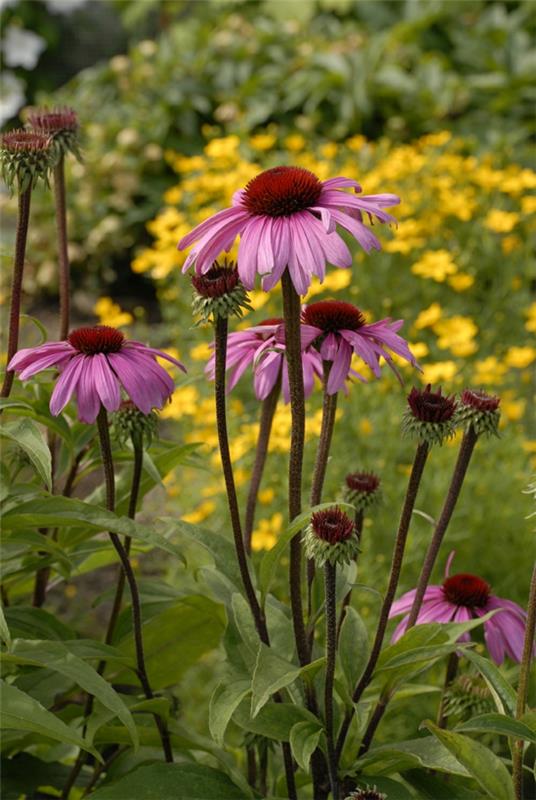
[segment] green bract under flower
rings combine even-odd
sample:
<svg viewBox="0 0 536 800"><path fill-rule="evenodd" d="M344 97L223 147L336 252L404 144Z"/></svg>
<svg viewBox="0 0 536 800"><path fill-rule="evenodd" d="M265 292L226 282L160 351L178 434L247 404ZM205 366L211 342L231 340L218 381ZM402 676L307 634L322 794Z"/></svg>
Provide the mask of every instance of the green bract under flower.
<svg viewBox="0 0 536 800"><path fill-rule="evenodd" d="M359 512L371 507L380 500L380 479L373 473L361 472L357 472L346 475L344 489L344 497L345 501L352 504Z"/></svg>
<svg viewBox="0 0 536 800"><path fill-rule="evenodd" d="M130 440L136 441L142 446L149 447L157 431L158 416L153 411L146 415L138 409L132 402L128 401L122 403L118 411L114 413L112 420L114 434L120 444L124 445Z"/></svg>
<svg viewBox="0 0 536 800"><path fill-rule="evenodd" d="M453 397L443 395L440 387L438 391L433 391L429 383L424 389L413 388L407 398L408 406L403 417L402 427L404 434L414 437L430 446L437 444L442 445L445 440L450 438L454 435L456 428L456 411L457 405Z"/></svg>
<svg viewBox="0 0 536 800"><path fill-rule="evenodd" d="M489 395L484 391L480 391L465 389L462 394L456 417L456 422L457 426L467 429L471 426L477 435L490 436L494 435L498 436L498 426L500 418L500 413L499 409L500 397Z"/></svg>
<svg viewBox="0 0 536 800"><path fill-rule="evenodd" d="M200 321L205 322L231 316L243 317L245 311L252 311L247 293L239 278L238 271L234 262L225 261L221 265L216 261L209 271L203 275L193 275L192 280L194 295L192 305L193 313L201 317Z"/></svg>
<svg viewBox="0 0 536 800"><path fill-rule="evenodd" d="M358 540L354 523L342 510L335 506L312 514L310 523L305 530L302 538L307 558L314 560L316 566L321 567L326 563L343 565L354 560L360 552Z"/></svg>
<svg viewBox="0 0 536 800"><path fill-rule="evenodd" d="M0 155L2 167L2 177L9 189L13 192L18 185L18 189L21 193L33 186L41 179L48 185L48 175L56 159L55 149L51 145L51 138L47 133L36 131L32 132L18 129L5 133L2 137L0 143Z"/></svg>
<svg viewBox="0 0 536 800"><path fill-rule="evenodd" d="M65 155L70 152L81 162L82 158L79 148L78 136L79 126L77 114L72 108L56 108L51 110L47 108L38 109L29 115L28 120L33 130L39 130L50 136L58 154Z"/></svg>

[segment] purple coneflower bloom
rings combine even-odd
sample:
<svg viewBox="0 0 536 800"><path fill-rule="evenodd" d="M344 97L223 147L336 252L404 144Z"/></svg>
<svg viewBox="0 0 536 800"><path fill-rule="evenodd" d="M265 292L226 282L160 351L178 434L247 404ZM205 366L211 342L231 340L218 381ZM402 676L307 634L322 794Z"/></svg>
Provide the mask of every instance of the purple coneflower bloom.
<svg viewBox="0 0 536 800"><path fill-rule="evenodd" d="M403 324L403 320L393 321L389 318L370 324L366 324L364 315L357 307L344 301L328 300L314 303L305 307L302 314L302 345L307 346L314 342L324 361L332 362L327 385L327 394L334 394L344 387L345 380L352 375L363 381L366 379L350 367L353 353L357 354L372 370L376 376L380 376L380 357L384 358L389 366L398 374L386 347L419 369L406 341L396 333Z"/></svg>
<svg viewBox="0 0 536 800"><path fill-rule="evenodd" d="M281 318L273 318L264 321L258 325L244 330L231 333L228 338L226 369L232 372L227 388L227 393L233 389L247 368L252 364L254 375L254 388L257 399L262 401L267 398L281 376L284 401L288 403L290 398L289 393L288 376L285 352L284 324ZM314 375L322 376L322 362L318 353L313 348L307 347L302 354L305 397L312 393L314 386ZM204 370L212 381L215 373L215 359L213 354Z"/></svg>
<svg viewBox="0 0 536 800"><path fill-rule="evenodd" d="M484 617L489 611L499 609L490 619L484 622L484 634L487 647L492 659L500 666L506 653L513 661L520 662L522 657L526 619L526 612L515 602L493 595L489 583L474 574L460 573L449 577L450 565L454 556L454 551L448 559L445 572L445 579L441 586L431 585L427 587L416 624L433 623L464 622L477 617ZM392 605L389 617L406 614L395 630L391 641L396 641L403 635L415 594L415 590L410 590ZM460 641L470 641L469 632L460 636Z"/></svg>
<svg viewBox="0 0 536 800"><path fill-rule="evenodd" d="M117 411L121 402L121 387L139 410L147 414L155 407L160 409L174 390L174 382L163 367L158 364L156 357L166 359L185 371L184 366L174 358L161 351L149 347L139 342L126 340L122 332L109 326L81 327L71 332L66 340L46 343L37 347L20 350L10 361L9 368L18 372L22 381L45 369L55 367L61 372L50 399L50 412L57 417L75 393L77 398L79 419L87 423L94 423L102 404L108 411Z"/></svg>
<svg viewBox="0 0 536 800"><path fill-rule="evenodd" d="M312 172L298 167L280 166L262 172L234 195L232 207L222 210L197 226L178 243L179 250L197 242L185 261L183 272L194 263L198 275L207 272L222 251L228 252L239 234L238 268L241 280L246 289L253 289L257 272L264 277L263 287L267 292L278 282L287 266L296 291L302 295L306 294L313 274L323 281L327 262L339 267L350 267L352 256L346 244L336 231L337 224L347 230L368 253L372 248L380 249L380 242L362 221L363 214L383 222L396 222L395 218L381 209L399 204L399 198L392 194L381 194L358 197L341 189L353 188L355 193L361 192L360 184L342 176L321 182Z"/></svg>

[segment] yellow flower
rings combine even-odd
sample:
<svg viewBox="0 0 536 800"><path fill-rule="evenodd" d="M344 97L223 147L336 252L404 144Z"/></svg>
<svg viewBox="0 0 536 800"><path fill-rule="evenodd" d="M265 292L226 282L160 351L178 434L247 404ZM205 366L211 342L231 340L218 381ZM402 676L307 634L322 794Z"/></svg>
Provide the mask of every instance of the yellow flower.
<svg viewBox="0 0 536 800"><path fill-rule="evenodd" d="M133 321L133 316L129 313L121 310L120 306L114 302L110 297L102 297L95 303L93 310L99 320L99 324L114 327L119 327L131 324Z"/></svg>
<svg viewBox="0 0 536 800"><path fill-rule="evenodd" d="M456 362L451 360L423 365L423 372L420 379L426 384L436 384L442 382L449 383L453 381L458 371L458 366Z"/></svg>
<svg viewBox="0 0 536 800"><path fill-rule="evenodd" d="M529 366L536 358L536 348L529 346L511 346L507 352L504 361L510 367L523 369Z"/></svg>
<svg viewBox="0 0 536 800"><path fill-rule="evenodd" d="M288 136L284 139L283 144L289 151L294 152L298 152L304 149L306 142L304 136L298 133L296 133Z"/></svg>
<svg viewBox="0 0 536 800"><path fill-rule="evenodd" d="M521 199L521 207L522 213L528 215L536 212L536 195L527 195Z"/></svg>
<svg viewBox="0 0 536 800"><path fill-rule="evenodd" d="M201 503L197 509L187 514L182 516L182 520L194 524L198 524L206 519L213 513L216 507L216 503L212 500L206 500Z"/></svg>
<svg viewBox="0 0 536 800"><path fill-rule="evenodd" d="M461 292L466 290L470 288L474 283L474 277L466 273L461 273L451 276L448 280L449 285L457 292Z"/></svg>
<svg viewBox="0 0 536 800"><path fill-rule="evenodd" d="M430 278L438 282L443 282L449 276L457 272L457 267L453 260L449 251L441 249L434 251L427 251L420 259L412 265L411 270L415 275L425 278Z"/></svg>
<svg viewBox="0 0 536 800"><path fill-rule="evenodd" d="M353 151L360 151L367 143L367 139L363 136L358 134L348 139L345 143L348 148Z"/></svg>
<svg viewBox="0 0 536 800"><path fill-rule="evenodd" d="M160 416L165 419L180 419L184 416L195 416L198 410L199 394L196 388L191 385L185 385L177 388L174 392L169 403L165 404L160 413Z"/></svg>
<svg viewBox="0 0 536 800"><path fill-rule="evenodd" d="M320 147L320 152L323 157L327 159L332 160L336 158L338 151L338 146L335 142L331 142L325 144Z"/></svg>
<svg viewBox="0 0 536 800"><path fill-rule="evenodd" d="M438 337L438 346L442 349L449 349L455 355L464 357L470 355L476 351L477 346L473 340L478 332L478 328L470 318L459 315L455 315L447 319L442 319L433 325L433 329Z"/></svg>
<svg viewBox="0 0 536 800"><path fill-rule="evenodd" d="M314 275L307 294L304 299L305 303L309 302L311 298L319 294L327 292L336 292L348 287L352 280L352 271L349 269L338 269L327 274L323 283Z"/></svg>
<svg viewBox="0 0 536 800"><path fill-rule="evenodd" d="M283 517L280 512L276 512L270 519L260 519L258 525L252 535L252 548L254 551L267 550L271 549L277 542L277 535L281 530L283 521Z"/></svg>
<svg viewBox="0 0 536 800"><path fill-rule="evenodd" d="M536 302L534 302L526 309L525 314L527 317L527 321L525 327L528 331L532 332L536 332Z"/></svg>
<svg viewBox="0 0 536 800"><path fill-rule="evenodd" d="M372 423L369 418L362 418L359 422L359 433L364 436L370 436L373 431L373 427Z"/></svg>
<svg viewBox="0 0 536 800"><path fill-rule="evenodd" d="M426 309L420 312L414 323L414 327L418 330L435 325L437 321L441 318L442 312L440 304L436 302L434 302Z"/></svg>
<svg viewBox="0 0 536 800"><path fill-rule="evenodd" d="M173 186L164 193L164 200L167 204L172 205L178 205L181 201L183 196L183 192L181 186Z"/></svg>
<svg viewBox="0 0 536 800"><path fill-rule="evenodd" d="M513 234L503 237L501 243L501 248L504 254L508 255L508 254L517 249L522 245L522 241L519 236Z"/></svg>
<svg viewBox="0 0 536 800"><path fill-rule="evenodd" d="M213 139L205 146L204 151L208 157L216 160L220 159L225 160L236 157L238 148L240 144L239 136L231 135L226 137Z"/></svg>
<svg viewBox="0 0 536 800"><path fill-rule="evenodd" d="M507 366L503 364L494 356L490 356L474 363L475 370L473 380L476 385L485 384L493 385L502 383L505 374L507 370Z"/></svg>
<svg viewBox="0 0 536 800"><path fill-rule="evenodd" d="M275 496L275 492L273 488L267 488L260 491L258 495L259 502L264 505L270 504L273 500Z"/></svg>
<svg viewBox="0 0 536 800"><path fill-rule="evenodd" d="M212 354L212 350L207 342L203 342L193 347L190 351L190 358L194 361L208 361L208 360Z"/></svg>
<svg viewBox="0 0 536 800"><path fill-rule="evenodd" d="M250 138L249 142L252 147L257 150L264 151L269 150L273 147L277 140L275 135L267 133L263 134L262 133L254 136Z"/></svg>
<svg viewBox="0 0 536 800"><path fill-rule="evenodd" d="M510 233L519 221L519 214L515 212L509 212L498 209L491 209L488 213L484 221L484 225L489 229L497 233Z"/></svg>
<svg viewBox="0 0 536 800"><path fill-rule="evenodd" d="M502 394L500 408L502 418L514 422L518 421L523 418L527 401L521 398L516 399L513 391L507 391Z"/></svg>
<svg viewBox="0 0 536 800"><path fill-rule="evenodd" d="M411 352L416 359L421 359L427 356L429 352L428 346L423 342L418 342L410 344L410 348Z"/></svg>

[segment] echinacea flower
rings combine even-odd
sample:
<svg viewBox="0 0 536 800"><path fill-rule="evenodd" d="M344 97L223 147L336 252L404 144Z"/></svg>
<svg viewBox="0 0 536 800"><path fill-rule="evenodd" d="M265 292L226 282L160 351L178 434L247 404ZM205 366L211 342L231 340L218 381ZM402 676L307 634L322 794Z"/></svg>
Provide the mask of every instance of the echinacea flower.
<svg viewBox="0 0 536 800"><path fill-rule="evenodd" d="M357 354L372 370L376 377L380 376L380 360L382 356L398 377L391 355L384 348L388 348L414 366L419 367L406 341L396 333L403 324L403 320L393 321L389 318L367 325L364 315L355 305L344 301L328 300L314 303L305 307L302 313L302 342L304 346L314 343L323 359L331 363L327 386L327 394L334 394L344 387L345 380L352 375L364 381L365 379L350 367L353 353Z"/></svg>
<svg viewBox="0 0 536 800"><path fill-rule="evenodd" d="M527 613L515 602L493 595L490 586L484 579L470 573L462 573L449 576L450 566L454 555L454 551L448 559L445 572L445 579L441 585L429 585L425 592L422 606L415 624L432 623L465 622L477 617L484 617L489 611L497 610L494 615L483 623L485 640L491 657L498 665L502 664L506 653L515 662L521 662ZM395 630L391 641L396 642L404 633L412 605L416 590L408 591L392 605L389 617L406 614ZM465 633L460 637L460 641L470 641L469 633Z"/></svg>
<svg viewBox="0 0 536 800"><path fill-rule="evenodd" d="M184 366L172 356L136 341L126 340L122 332L109 326L81 327L72 331L66 340L46 343L37 347L21 349L11 360L7 368L17 371L21 380L25 380L45 369L54 367L61 371L50 400L50 411L55 417L61 412L75 393L77 399L79 420L92 424L96 419L102 404L108 411L117 411L121 403L121 387L140 411L148 415L154 407L161 408L174 390L174 382L163 367L158 364L156 357L166 359L186 372Z"/></svg>
<svg viewBox="0 0 536 800"><path fill-rule="evenodd" d="M457 419L456 415L457 404L453 396L443 395L441 387L436 391L432 390L431 384L427 384L424 389L413 387L407 398L408 406L404 415L403 424L403 429L406 434L415 437L429 446L440 444L455 434Z"/></svg>
<svg viewBox="0 0 536 800"><path fill-rule="evenodd" d="M378 500L380 487L380 478L372 472L363 472L348 473L345 478L344 495L345 501L352 504L358 510L364 510L369 507Z"/></svg>
<svg viewBox="0 0 536 800"><path fill-rule="evenodd" d="M287 366L285 355L284 322L279 317L263 321L258 325L244 330L231 333L228 338L226 369L232 371L227 388L227 393L232 390L249 366L253 366L255 394L258 400L265 400L281 377L284 401L288 403L290 398ZM305 397L307 397L313 392L315 374L322 377L322 362L318 353L312 348L305 348L302 355L304 386ZM212 381L215 374L215 359L213 353L204 371Z"/></svg>
<svg viewBox="0 0 536 800"><path fill-rule="evenodd" d="M359 542L354 521L337 506L329 508L313 513L310 522L302 536L306 557L313 560L318 568L323 566L327 563L340 565L351 562L359 554Z"/></svg>
<svg viewBox="0 0 536 800"><path fill-rule="evenodd" d="M399 204L399 198L391 193L356 197L362 190L357 182L341 176L321 182L312 172L299 167L279 166L260 173L234 195L232 207L222 210L197 226L179 242L178 248L183 249L197 242L185 261L183 272L194 264L198 275L207 272L222 251L228 252L239 235L238 268L242 282L247 289L253 288L257 273L264 277L263 287L267 292L278 282L287 266L295 289L301 296L307 293L313 274L323 281L327 262L339 267L350 267L352 259L349 249L336 230L337 225L347 230L367 252L381 247L378 239L361 220L365 214L371 222L374 216L381 222L396 222L395 218L381 209ZM350 188L354 193L343 191Z"/></svg>

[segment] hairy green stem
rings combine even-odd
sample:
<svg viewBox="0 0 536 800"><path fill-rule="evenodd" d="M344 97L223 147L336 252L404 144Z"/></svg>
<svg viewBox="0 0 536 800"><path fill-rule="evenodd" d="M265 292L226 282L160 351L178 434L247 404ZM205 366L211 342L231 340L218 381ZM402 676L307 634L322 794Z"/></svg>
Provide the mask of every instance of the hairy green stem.
<svg viewBox="0 0 536 800"><path fill-rule="evenodd" d="M27 239L30 214L31 193L32 188L31 183L26 190L18 194L18 211L12 279L7 351L6 356L7 365L18 350L20 320L20 314L22 298L22 287ZM6 370L0 395L3 399L9 397L12 388L14 377L14 370Z"/></svg>
<svg viewBox="0 0 536 800"><path fill-rule="evenodd" d="M353 703L357 704L372 678L377 661L379 657L384 639L390 612L397 589L401 571L407 538L411 521L412 515L429 450L428 443L420 442L417 447L409 480L394 546L388 585L381 609L374 641L365 670L354 690L352 697ZM355 711L355 706L346 713L337 742L337 751L339 758Z"/></svg>
<svg viewBox="0 0 536 800"><path fill-rule="evenodd" d="M255 514L259 490L266 462L273 421L281 389L281 376L267 397L262 403L259 430L254 464L252 472L246 506L244 532L246 549L249 555L251 551L251 542L254 525Z"/></svg>
<svg viewBox="0 0 536 800"><path fill-rule="evenodd" d="M527 704L531 663L533 659L536 624L536 562L533 568L529 594L524 642L519 678L516 707L516 719L520 719L523 715ZM523 741L515 740L513 750L513 778L516 800L523 800L523 767L524 745Z"/></svg>

